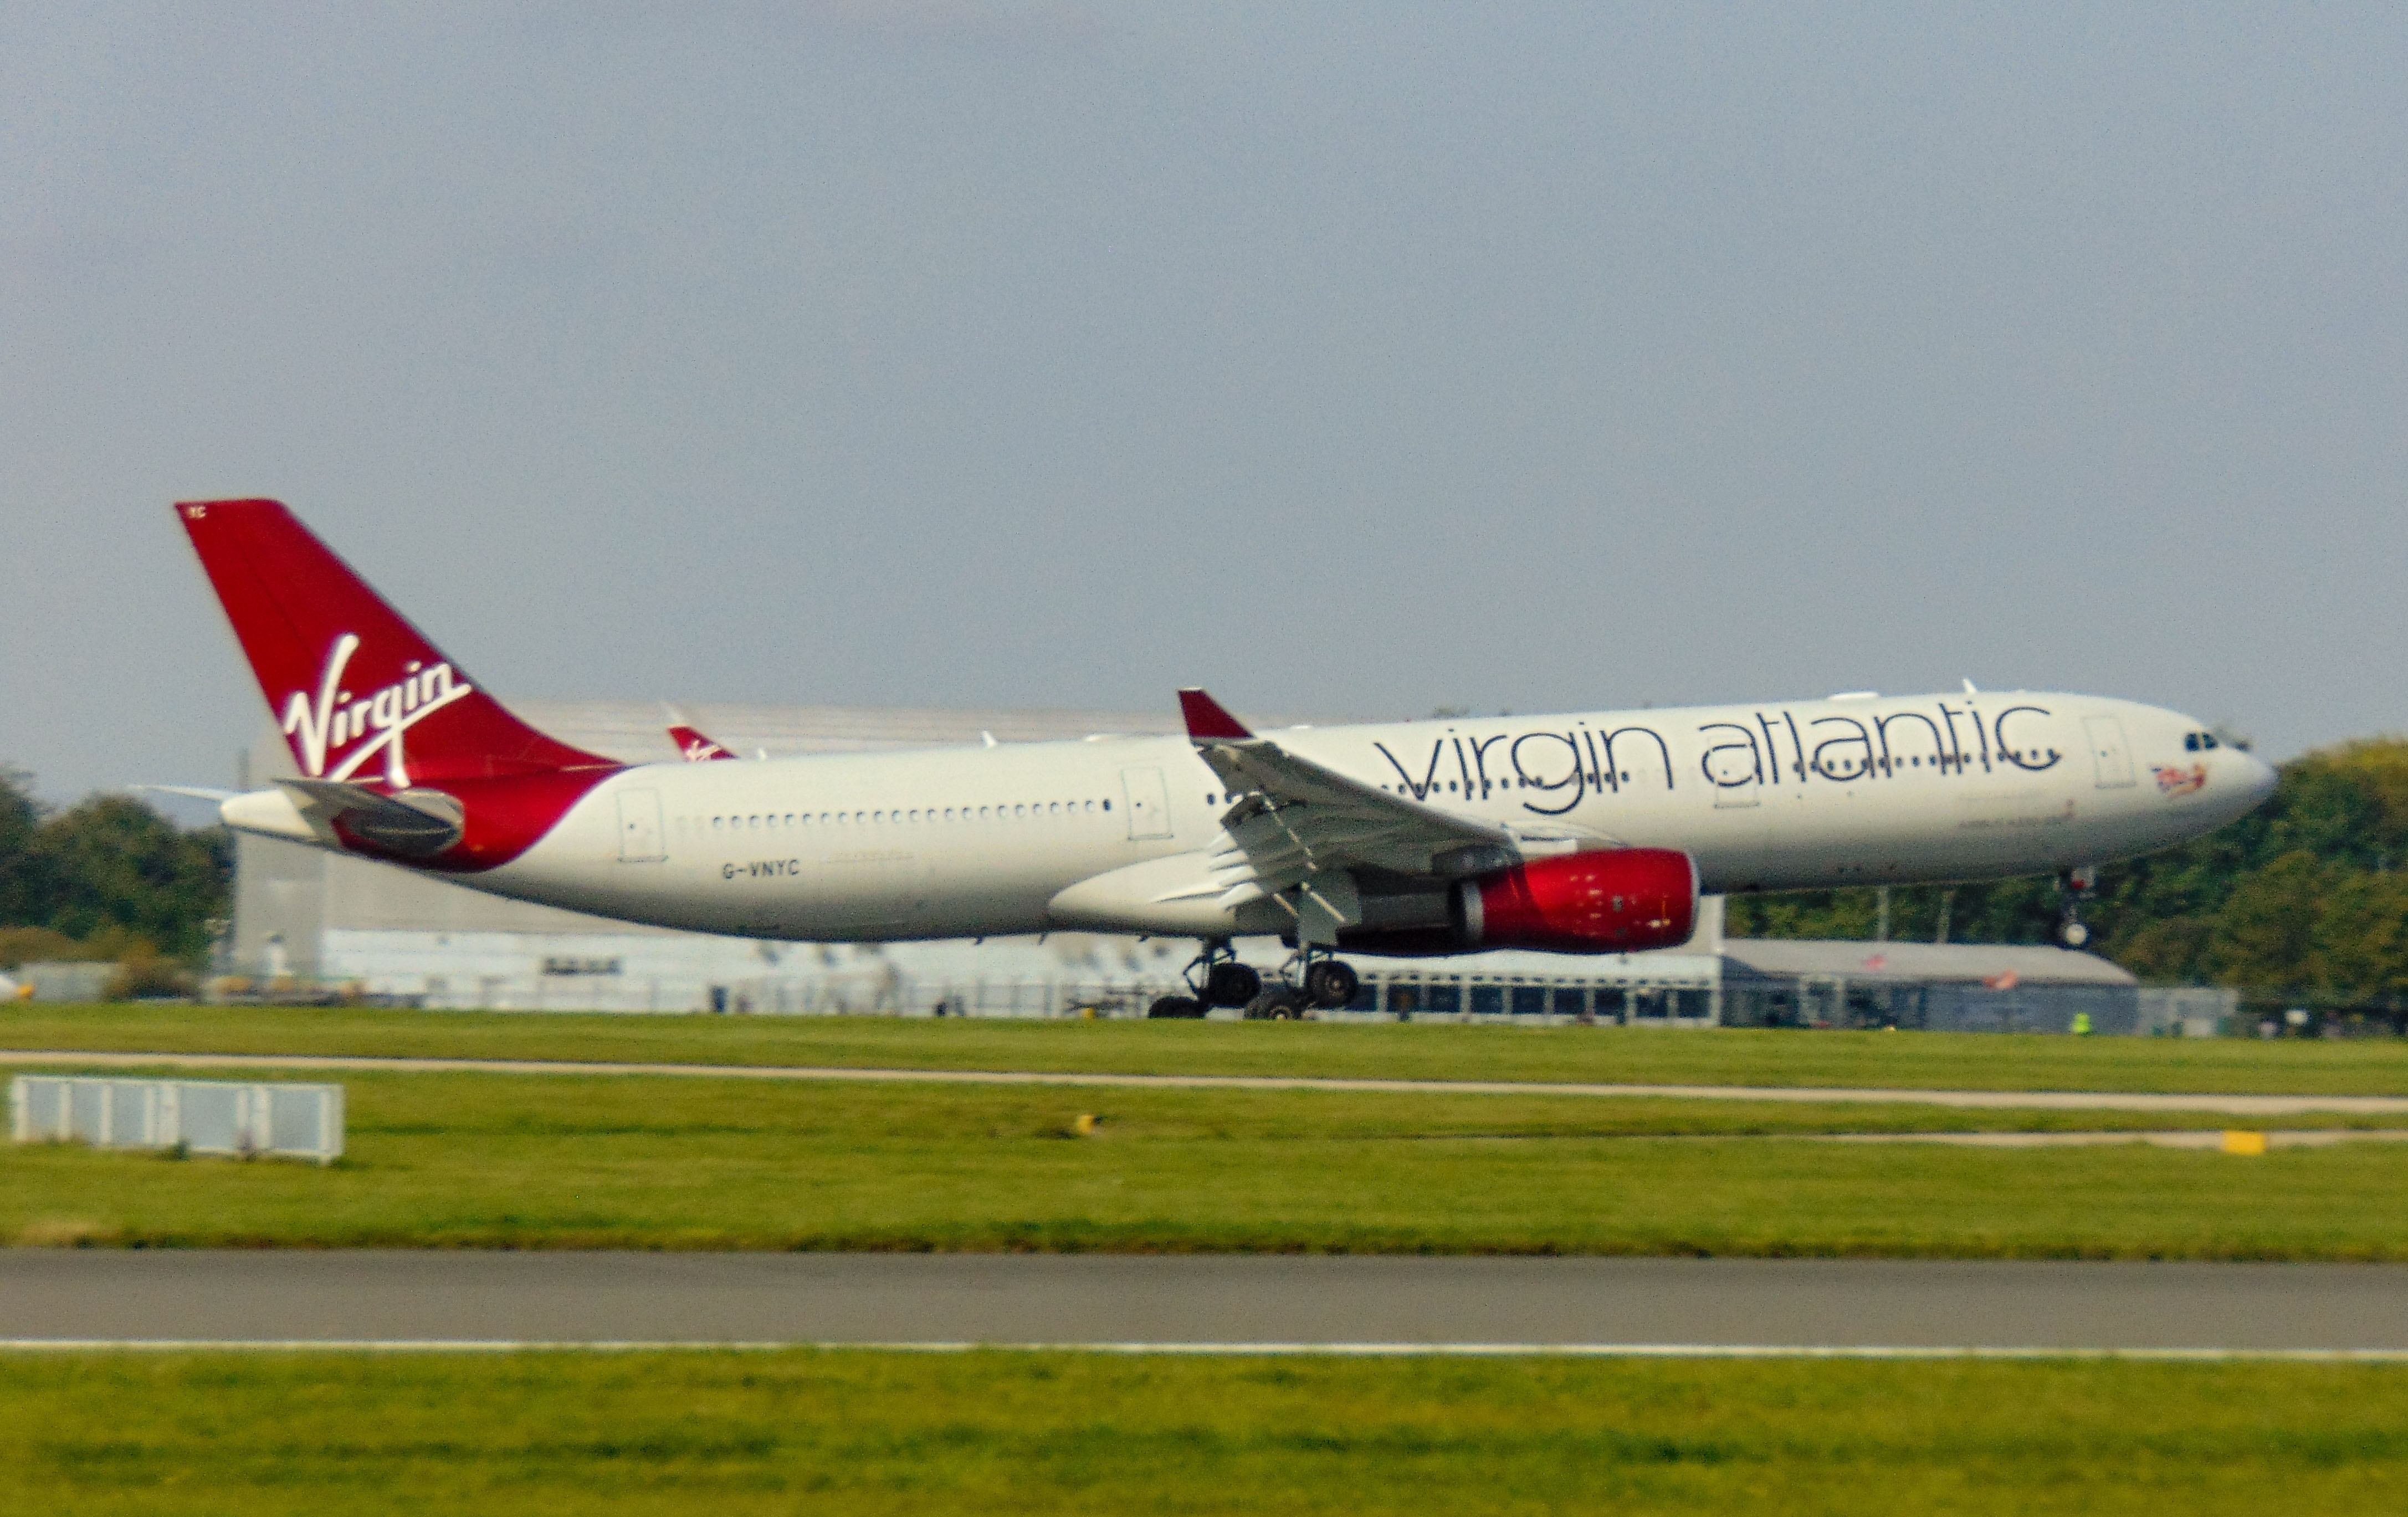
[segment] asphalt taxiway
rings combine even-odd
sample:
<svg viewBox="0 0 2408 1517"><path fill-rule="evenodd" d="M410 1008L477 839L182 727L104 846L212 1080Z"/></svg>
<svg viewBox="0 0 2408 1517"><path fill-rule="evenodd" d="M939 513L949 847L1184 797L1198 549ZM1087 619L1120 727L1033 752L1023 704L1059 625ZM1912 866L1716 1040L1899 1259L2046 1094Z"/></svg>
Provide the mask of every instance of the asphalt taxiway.
<svg viewBox="0 0 2408 1517"><path fill-rule="evenodd" d="M1177 1348L1233 1346L1716 1352L1776 1349L2408 1353L2408 1267L2033 1262L1426 1257L0 1250L0 1340L8 1345L130 1343L452 1345L656 1343L973 1344Z"/></svg>

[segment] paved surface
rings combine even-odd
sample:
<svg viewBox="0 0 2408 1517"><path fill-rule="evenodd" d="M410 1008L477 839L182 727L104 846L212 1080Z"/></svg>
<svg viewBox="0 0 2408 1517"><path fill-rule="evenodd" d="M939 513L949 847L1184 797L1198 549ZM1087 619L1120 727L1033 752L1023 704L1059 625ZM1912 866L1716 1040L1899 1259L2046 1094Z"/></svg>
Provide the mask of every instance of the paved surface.
<svg viewBox="0 0 2408 1517"><path fill-rule="evenodd" d="M2175 1094L1432 1081L1254 1076L1168 1075L424 1058L0 1050L0 1064L87 1068L453 1072L552 1075L654 1075L750 1080L1205 1089L1282 1090L1704 1099L1805 1103L1919 1104L1965 1109L2069 1109L2212 1112L2240 1116L2286 1116L2318 1112L2366 1115L2408 1114L2408 1096Z"/></svg>
<svg viewBox="0 0 2408 1517"><path fill-rule="evenodd" d="M1973 1147L2018 1149L2066 1146L2103 1146L2135 1144L2186 1150L2214 1150L2226 1145L2225 1133L2212 1130L2113 1130L2109 1131L1982 1132L1761 1135L1764 1141L1795 1140L1873 1145L1922 1143ZM2278 1129L2258 1134L2270 1148L2328 1147L2346 1141L2408 1141L2408 1129Z"/></svg>
<svg viewBox="0 0 2408 1517"><path fill-rule="evenodd" d="M759 1342L1397 1345L1657 1345L2408 1351L2408 1267L1803 1261L1328 1257L0 1251L0 1339L285 1341Z"/></svg>

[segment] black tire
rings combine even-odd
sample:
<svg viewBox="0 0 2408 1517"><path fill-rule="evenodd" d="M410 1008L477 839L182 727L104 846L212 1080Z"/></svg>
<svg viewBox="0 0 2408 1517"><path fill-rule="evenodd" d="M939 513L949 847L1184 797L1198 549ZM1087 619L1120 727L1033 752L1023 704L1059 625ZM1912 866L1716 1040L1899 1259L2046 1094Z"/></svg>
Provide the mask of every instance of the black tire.
<svg viewBox="0 0 2408 1517"><path fill-rule="evenodd" d="M1359 977L1350 965L1335 960L1323 960L1312 965L1305 976L1306 995L1312 1004L1326 1010L1341 1008L1353 1000L1359 987Z"/></svg>
<svg viewBox="0 0 2408 1517"><path fill-rule="evenodd" d="M1246 1005L1244 1015L1247 1020L1299 1020L1303 1009L1302 1000L1294 989L1283 984L1268 987Z"/></svg>
<svg viewBox="0 0 2408 1517"><path fill-rule="evenodd" d="M1165 996L1154 1001L1147 1014L1150 1019L1202 1019L1206 1013L1206 1009L1202 1002L1192 997L1179 996Z"/></svg>
<svg viewBox="0 0 2408 1517"><path fill-rule="evenodd" d="M1223 961L1213 965L1208 973L1204 990L1204 1004L1224 1007L1244 1007L1254 1000L1262 991L1261 976L1254 968L1234 961Z"/></svg>

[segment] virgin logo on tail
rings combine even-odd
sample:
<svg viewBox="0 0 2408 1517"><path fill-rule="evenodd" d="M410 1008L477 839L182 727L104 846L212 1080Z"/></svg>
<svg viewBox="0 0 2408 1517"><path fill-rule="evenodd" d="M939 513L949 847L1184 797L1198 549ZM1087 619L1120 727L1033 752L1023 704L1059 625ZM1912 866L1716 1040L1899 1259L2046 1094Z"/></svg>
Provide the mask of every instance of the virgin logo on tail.
<svg viewBox="0 0 2408 1517"><path fill-rule="evenodd" d="M704 762L734 760L737 756L722 745L697 730L681 723L666 729L670 740L677 745L683 759L688 762Z"/></svg>
<svg viewBox="0 0 2408 1517"><path fill-rule="evenodd" d="M288 696L282 718L282 732L294 738L308 777L347 781L372 755L384 754L386 782L397 789L409 786L403 736L408 729L444 707L476 693L475 687L456 678L449 663L406 664L404 679L360 697L342 688L343 675L361 640L357 636L345 632L330 647L314 703L307 693L295 690ZM330 757L340 761L330 774L326 766Z"/></svg>

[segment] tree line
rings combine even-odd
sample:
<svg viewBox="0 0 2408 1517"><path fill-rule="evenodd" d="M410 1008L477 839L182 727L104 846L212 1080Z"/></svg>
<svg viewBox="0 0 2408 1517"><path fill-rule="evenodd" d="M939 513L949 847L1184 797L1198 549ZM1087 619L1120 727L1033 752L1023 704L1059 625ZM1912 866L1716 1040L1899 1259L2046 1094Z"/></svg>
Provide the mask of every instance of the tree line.
<svg viewBox="0 0 2408 1517"><path fill-rule="evenodd" d="M36 802L25 773L0 767L0 967L48 958L93 958L125 961L165 958L197 965L208 955L211 922L228 914L233 858L231 840L222 826L186 832L145 803L125 795L95 794L68 809L52 811Z"/></svg>
<svg viewBox="0 0 2408 1517"><path fill-rule="evenodd" d="M2096 934L2092 948L2151 982L2237 986L2252 1000L2333 1008L2401 1008L2408 999L2408 738L2373 738L2315 751L2282 766L2276 793L2249 817L2176 849L2101 869L2097 898L2084 910ZM2059 900L2053 880L2029 879L1949 888L1895 888L1889 893L1890 936L1894 939L2037 943L2050 941ZM1872 888L1730 899L1726 929L1734 937L1873 937L1881 901Z"/></svg>

